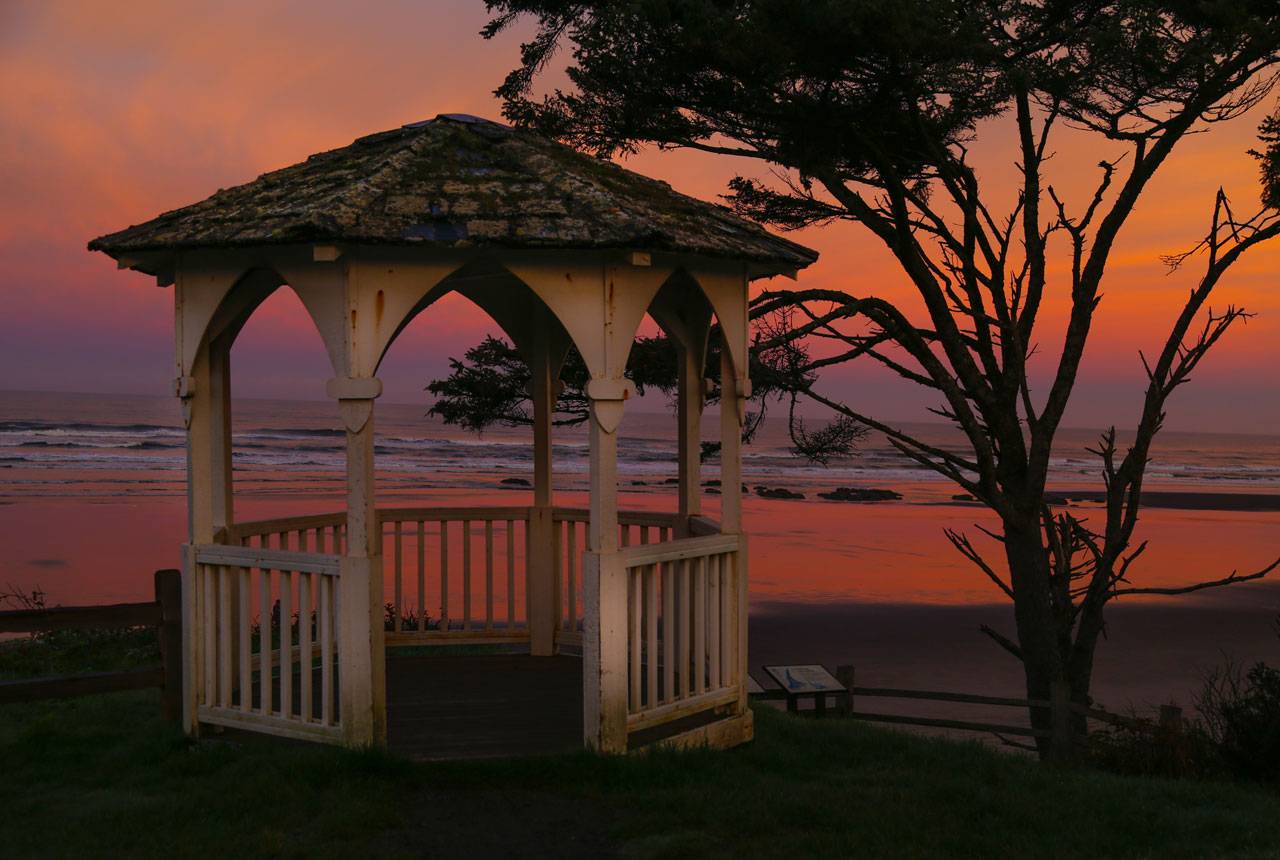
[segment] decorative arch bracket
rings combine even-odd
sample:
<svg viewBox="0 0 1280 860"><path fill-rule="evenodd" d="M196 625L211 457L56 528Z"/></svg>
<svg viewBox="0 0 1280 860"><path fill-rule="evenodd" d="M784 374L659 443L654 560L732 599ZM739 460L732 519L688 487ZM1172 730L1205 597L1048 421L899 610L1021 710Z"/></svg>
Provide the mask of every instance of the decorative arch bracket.
<svg viewBox="0 0 1280 860"><path fill-rule="evenodd" d="M327 381L326 390L328 396L338 401L340 415L347 431L354 434L363 430L372 416L373 402L382 392L382 381L376 378L334 378Z"/></svg>
<svg viewBox="0 0 1280 860"><path fill-rule="evenodd" d="M623 414L625 401L634 395L636 390L633 383L626 379L592 379L587 383L586 392L592 403L592 415L603 432L611 434L615 432L620 424Z"/></svg>

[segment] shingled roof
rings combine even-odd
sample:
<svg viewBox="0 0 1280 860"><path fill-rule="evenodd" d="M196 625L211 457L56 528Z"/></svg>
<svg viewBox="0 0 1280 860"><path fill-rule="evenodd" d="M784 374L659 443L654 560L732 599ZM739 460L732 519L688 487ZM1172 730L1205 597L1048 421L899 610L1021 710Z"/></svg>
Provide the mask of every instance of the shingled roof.
<svg viewBox="0 0 1280 860"><path fill-rule="evenodd" d="M586 155L534 133L466 115L445 115L361 138L346 147L314 155L303 162L262 175L251 183L219 191L204 201L160 215L151 221L94 239L87 247L116 257L146 251L259 246L298 243L350 243L451 248L599 249L612 248L678 252L765 263L784 271L803 268L818 258L815 251L776 236L719 206L679 194L667 184Z"/></svg>

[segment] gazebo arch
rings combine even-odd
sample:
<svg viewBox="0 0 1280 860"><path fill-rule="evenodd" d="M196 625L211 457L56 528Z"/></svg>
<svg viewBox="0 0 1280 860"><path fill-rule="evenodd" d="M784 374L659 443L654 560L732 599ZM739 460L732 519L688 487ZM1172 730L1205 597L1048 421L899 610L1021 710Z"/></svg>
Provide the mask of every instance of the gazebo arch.
<svg viewBox="0 0 1280 860"><path fill-rule="evenodd" d="M740 515L740 432L750 386L747 371L749 281L806 267L817 255L711 205L533 134L467 116L448 115L368 137L89 244L175 290L177 394L188 426L190 534L184 549L184 726L193 736L210 724L350 745L387 743L387 650L403 644L503 643L580 666L582 742L601 752L624 752L653 742L729 746L752 736L746 697L746 541ZM376 503L374 433L378 365L404 326L443 294L457 290L490 313L531 366L535 454L532 504L502 508L379 508ZM346 428L347 492L345 511L244 524L232 521L227 362L222 355L253 308L282 283L296 291L325 343L335 375L326 384ZM680 353L679 509L663 514L618 511L617 444L625 403L634 390L624 373L631 343L646 312L672 335ZM586 512L557 507L552 492L551 433L558 369L571 342L589 368L590 505ZM722 328L722 510L719 524L700 516L698 466L706 341L713 316ZM423 608L430 574L445 606L459 587L464 607L407 626L400 616L407 593ZM449 535L461 543L463 583L450 582ZM398 608L390 630L384 629L382 604L390 596ZM441 563L428 571L425 548L432 539ZM478 539L484 563L471 558Z"/></svg>

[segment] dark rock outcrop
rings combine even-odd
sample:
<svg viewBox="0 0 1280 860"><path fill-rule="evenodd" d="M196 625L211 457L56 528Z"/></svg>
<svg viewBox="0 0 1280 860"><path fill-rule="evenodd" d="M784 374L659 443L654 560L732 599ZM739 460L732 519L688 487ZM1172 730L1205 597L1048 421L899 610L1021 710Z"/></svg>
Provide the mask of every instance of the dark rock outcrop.
<svg viewBox="0 0 1280 860"><path fill-rule="evenodd" d="M805 495L783 487L771 488L764 486L756 486L754 489L757 496L770 499L804 499Z"/></svg>
<svg viewBox="0 0 1280 860"><path fill-rule="evenodd" d="M885 489L844 487L838 487L834 491L817 493L820 498L834 501L855 502L872 502L898 500L903 498L901 494L891 490Z"/></svg>

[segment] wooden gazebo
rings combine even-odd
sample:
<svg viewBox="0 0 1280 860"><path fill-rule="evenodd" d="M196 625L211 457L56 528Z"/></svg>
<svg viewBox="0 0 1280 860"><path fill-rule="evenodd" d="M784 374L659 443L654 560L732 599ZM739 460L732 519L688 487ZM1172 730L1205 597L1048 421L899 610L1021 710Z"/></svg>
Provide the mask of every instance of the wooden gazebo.
<svg viewBox="0 0 1280 860"><path fill-rule="evenodd" d="M212 725L357 746L387 743L388 710L457 699L444 690L418 689L387 702L387 651L403 645L514 645L530 655L502 659L570 662L581 675L581 728L586 747L614 754L655 742L730 746L752 737L746 693L747 549L740 516L740 431L747 396L748 284L755 277L795 273L817 254L661 184L533 134L465 115L446 115L364 138L89 244L175 291L176 389L188 431L190 541L184 546L184 726L192 736ZM459 292L490 314L529 363L533 375L534 485L530 504L497 508L378 508L375 495L374 419L379 363L395 337L416 315L450 292ZM326 385L346 430L346 511L258 522L233 521L228 351L257 305L283 284L296 292L323 339L335 375ZM680 351L678 505L670 515L617 510L617 433L632 386L623 374L635 333L646 312L673 338ZM590 509L554 506L550 435L559 368L572 343L590 370ZM714 317L724 330L720 523L700 516L699 433L708 332ZM400 682L429 686L450 675L425 673ZM384 624L384 600L395 604L391 625ZM423 717L416 731L431 735L432 720Z"/></svg>

